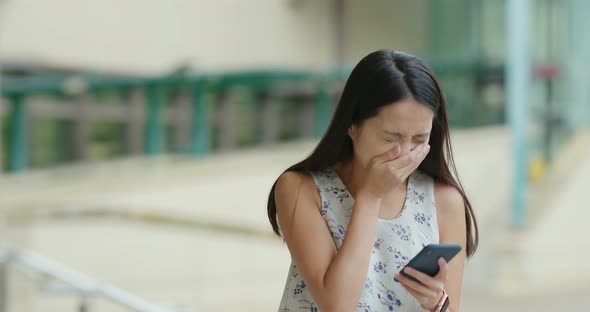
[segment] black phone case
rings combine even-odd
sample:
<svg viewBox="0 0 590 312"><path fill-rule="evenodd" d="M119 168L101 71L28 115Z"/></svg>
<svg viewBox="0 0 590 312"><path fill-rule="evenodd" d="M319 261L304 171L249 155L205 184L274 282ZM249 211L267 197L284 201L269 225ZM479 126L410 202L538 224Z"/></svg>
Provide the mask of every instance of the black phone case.
<svg viewBox="0 0 590 312"><path fill-rule="evenodd" d="M438 259L442 256L448 264L462 249L460 245L452 244L431 244L426 246L413 258L408 263L405 267L410 267L431 276L435 276L439 272ZM417 280L403 271L403 268L400 273L405 276L417 282Z"/></svg>

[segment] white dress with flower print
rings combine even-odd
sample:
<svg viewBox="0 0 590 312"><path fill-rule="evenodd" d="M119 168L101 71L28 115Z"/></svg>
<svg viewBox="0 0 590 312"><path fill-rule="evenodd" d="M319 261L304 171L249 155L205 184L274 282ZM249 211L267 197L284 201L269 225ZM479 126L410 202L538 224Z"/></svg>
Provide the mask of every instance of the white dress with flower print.
<svg viewBox="0 0 590 312"><path fill-rule="evenodd" d="M399 216L392 220L378 219L376 226L368 273L355 312L399 311L410 312L422 311L419 303L398 283L394 281L394 274L398 271L426 245L439 242L437 216L434 201L434 183L432 178L417 170L408 178L406 201ZM337 174L332 168L311 173L322 200L321 214L325 220L337 249L341 247L352 212L354 200ZM296 265L292 262L288 275L279 309L280 312L308 311L317 312L319 309L308 290Z"/></svg>

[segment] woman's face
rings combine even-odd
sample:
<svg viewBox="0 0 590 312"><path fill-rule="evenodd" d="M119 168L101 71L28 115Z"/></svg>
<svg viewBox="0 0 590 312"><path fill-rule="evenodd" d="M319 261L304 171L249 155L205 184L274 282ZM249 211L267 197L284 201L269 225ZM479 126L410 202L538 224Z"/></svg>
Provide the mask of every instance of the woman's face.
<svg viewBox="0 0 590 312"><path fill-rule="evenodd" d="M412 97L382 107L377 115L364 121L359 125L352 125L348 132L353 141L355 161L366 167L372 158L396 147L400 145L401 151L400 156L407 154L417 146L423 143L428 143L429 141L434 115L433 111L428 107L415 101Z"/></svg>

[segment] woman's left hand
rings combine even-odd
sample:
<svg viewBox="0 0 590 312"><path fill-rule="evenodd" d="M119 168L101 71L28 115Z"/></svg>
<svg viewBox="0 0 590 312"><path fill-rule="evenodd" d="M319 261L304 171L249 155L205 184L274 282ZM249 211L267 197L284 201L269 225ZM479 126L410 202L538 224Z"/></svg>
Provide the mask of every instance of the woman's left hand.
<svg viewBox="0 0 590 312"><path fill-rule="evenodd" d="M402 286L426 309L433 312L443 295L444 289L444 284L447 280L447 263L442 257L438 259L439 271L437 275L433 277L409 267L405 268L405 273L417 279L418 282L411 280L400 273L396 273L395 277L399 280Z"/></svg>

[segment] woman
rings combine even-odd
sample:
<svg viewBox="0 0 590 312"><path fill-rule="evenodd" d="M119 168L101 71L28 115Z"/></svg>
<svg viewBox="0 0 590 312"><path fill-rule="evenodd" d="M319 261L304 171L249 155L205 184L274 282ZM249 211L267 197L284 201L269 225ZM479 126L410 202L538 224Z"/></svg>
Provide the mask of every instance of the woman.
<svg viewBox="0 0 590 312"><path fill-rule="evenodd" d="M472 208L458 179L452 155L444 97L435 76L422 60L409 54L388 50L380 50L367 55L352 71L326 133L310 156L286 170L271 188L268 204L268 216L274 231L286 241L292 261L279 311L438 311L443 298L451 301L447 311L458 312L465 259L473 254L478 244L477 226ZM461 244L463 251L448 263L439 258L439 274L433 277L411 269L405 272L419 280L414 281L398 273L424 246L433 243Z"/></svg>

